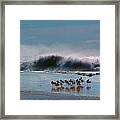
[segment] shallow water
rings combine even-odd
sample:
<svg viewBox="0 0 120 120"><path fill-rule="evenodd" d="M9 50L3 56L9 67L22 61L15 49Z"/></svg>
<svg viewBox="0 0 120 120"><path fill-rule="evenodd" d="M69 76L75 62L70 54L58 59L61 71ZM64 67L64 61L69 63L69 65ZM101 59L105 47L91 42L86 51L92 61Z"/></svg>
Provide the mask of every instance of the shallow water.
<svg viewBox="0 0 120 120"><path fill-rule="evenodd" d="M77 87L72 88L72 89L69 87L65 85L64 88L64 89L54 87L51 85L51 81L63 80L68 79L66 80L73 79L79 79L81 76L81 75L67 73L67 74L58 73L48 72L21 72L20 75L21 79L20 77L20 90L23 91L38 91L46 93L58 93L66 95L83 96L98 96L99 98L100 94L100 77L101 76L97 75L91 77L83 76L82 77L85 81L89 78L92 81L91 88L87 88L87 86L86 82L84 82L83 88Z"/></svg>

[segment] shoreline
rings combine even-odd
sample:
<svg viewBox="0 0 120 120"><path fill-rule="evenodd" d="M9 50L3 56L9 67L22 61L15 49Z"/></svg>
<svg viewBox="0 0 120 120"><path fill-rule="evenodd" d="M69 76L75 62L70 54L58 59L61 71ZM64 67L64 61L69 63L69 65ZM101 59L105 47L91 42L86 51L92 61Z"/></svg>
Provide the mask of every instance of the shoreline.
<svg viewBox="0 0 120 120"><path fill-rule="evenodd" d="M62 73L62 71L61 72L55 71L20 71L20 73L43 73L41 72L50 73L48 72L57 73ZM79 73L100 73L100 71L63 71L63 72L70 73L76 73L74 74Z"/></svg>
<svg viewBox="0 0 120 120"><path fill-rule="evenodd" d="M40 91L20 91L20 100L100 100L100 97L98 96L79 96L67 94L55 93L51 93Z"/></svg>

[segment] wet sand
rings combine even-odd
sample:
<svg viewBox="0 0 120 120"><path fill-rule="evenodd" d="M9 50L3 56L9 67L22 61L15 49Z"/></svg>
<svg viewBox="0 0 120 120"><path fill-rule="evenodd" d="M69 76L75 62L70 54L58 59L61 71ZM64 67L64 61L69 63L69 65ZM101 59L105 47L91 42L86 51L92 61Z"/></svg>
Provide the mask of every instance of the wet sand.
<svg viewBox="0 0 120 120"><path fill-rule="evenodd" d="M100 100L100 97L98 96L79 96L67 94L55 93L51 93L40 91L20 91L20 99L23 100Z"/></svg>

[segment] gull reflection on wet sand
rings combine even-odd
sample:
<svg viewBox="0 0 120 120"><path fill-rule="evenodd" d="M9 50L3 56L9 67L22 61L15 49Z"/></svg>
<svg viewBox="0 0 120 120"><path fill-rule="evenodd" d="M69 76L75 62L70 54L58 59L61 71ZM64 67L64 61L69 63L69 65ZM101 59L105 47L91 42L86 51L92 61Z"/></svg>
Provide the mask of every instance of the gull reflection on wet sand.
<svg viewBox="0 0 120 120"><path fill-rule="evenodd" d="M52 87L51 90L52 93L66 93L64 92L69 93L81 93L82 94L83 93L83 89L86 89L88 91L86 92L90 94L91 92L91 87L89 86L90 87L86 86L88 87L82 86L76 86L74 87Z"/></svg>

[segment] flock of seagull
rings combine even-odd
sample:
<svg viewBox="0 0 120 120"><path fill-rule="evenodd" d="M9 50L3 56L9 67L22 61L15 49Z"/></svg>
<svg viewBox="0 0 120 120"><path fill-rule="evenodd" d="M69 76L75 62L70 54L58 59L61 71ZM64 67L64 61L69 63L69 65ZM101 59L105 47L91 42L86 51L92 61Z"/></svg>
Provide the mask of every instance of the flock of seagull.
<svg viewBox="0 0 120 120"><path fill-rule="evenodd" d="M75 80L76 79L63 80L51 81L52 87L60 88L64 88L65 86L69 88L69 87L73 88L71 87L80 86L82 89L85 82L87 83L87 87L91 88L91 85L90 84L92 83L90 79L85 80L87 81L83 80L83 79L81 76L80 78Z"/></svg>

